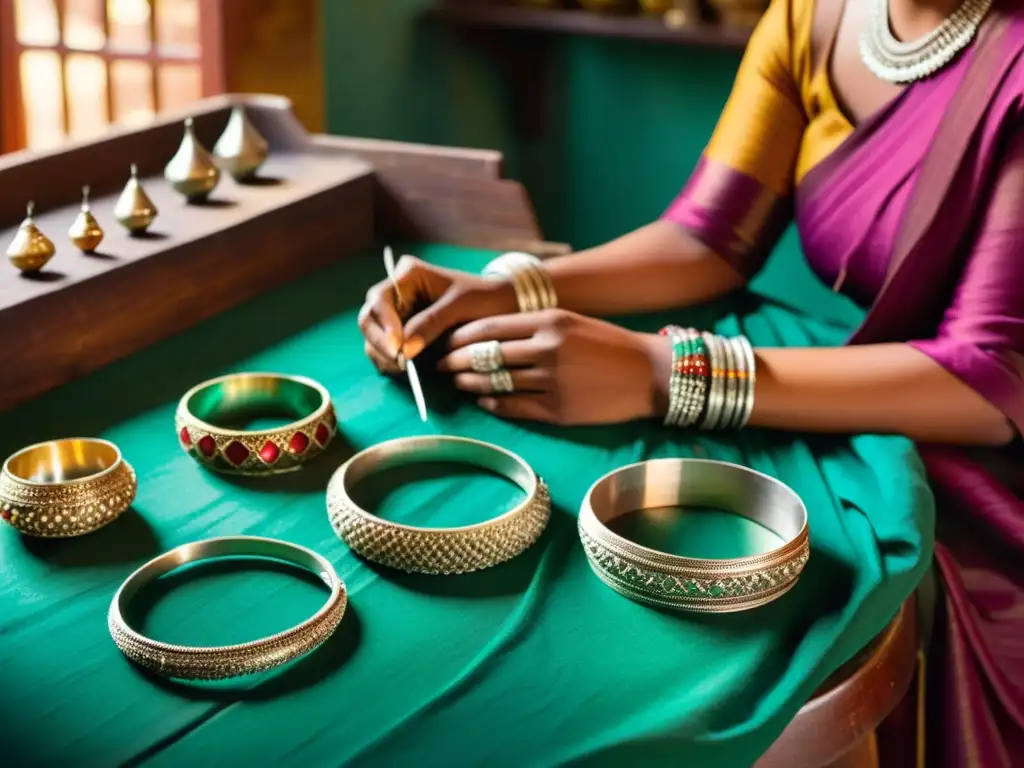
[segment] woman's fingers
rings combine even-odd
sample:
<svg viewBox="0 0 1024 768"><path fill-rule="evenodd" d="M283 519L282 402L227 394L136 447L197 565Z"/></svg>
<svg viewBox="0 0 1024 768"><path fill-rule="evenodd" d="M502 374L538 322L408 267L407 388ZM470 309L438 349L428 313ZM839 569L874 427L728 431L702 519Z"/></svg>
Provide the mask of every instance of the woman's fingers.
<svg viewBox="0 0 1024 768"><path fill-rule="evenodd" d="M358 319L358 325L368 345L373 347L379 355L394 361L398 356L390 342L388 336L377 315L372 304L365 304L361 310Z"/></svg>
<svg viewBox="0 0 1024 768"><path fill-rule="evenodd" d="M400 371L399 365L395 359L383 353L375 347L367 340L364 345L364 351L378 371L385 373L396 373Z"/></svg>
<svg viewBox="0 0 1024 768"><path fill-rule="evenodd" d="M395 295L390 281L384 281L371 288L359 316L359 325L368 341L384 353L396 359L401 349L404 339L402 330L403 320L395 305Z"/></svg>
<svg viewBox="0 0 1024 768"><path fill-rule="evenodd" d="M500 362L504 368L522 368L536 365L540 360L542 356L535 341L531 339L500 342L491 340L477 343L484 345L498 344ZM474 357L483 356L484 348L470 345L452 351L438 362L437 369L446 372L474 371Z"/></svg>
<svg viewBox="0 0 1024 768"><path fill-rule="evenodd" d="M501 294L491 286L482 287L453 284L438 300L418 313L407 322L404 331L406 339L403 351L408 359L412 359L444 334L463 323L482 317L500 312L504 307Z"/></svg>
<svg viewBox="0 0 1024 768"><path fill-rule="evenodd" d="M478 399L478 405L485 410L503 418L530 421L551 423L557 421L557 414L550 402L548 397L542 394L515 394L500 397L490 396L485 396Z"/></svg>
<svg viewBox="0 0 1024 768"><path fill-rule="evenodd" d="M520 313L482 318L469 323L458 329L451 335L450 344L451 349L462 348L474 343L491 340L504 341L519 339L530 339L542 326L544 317L543 313Z"/></svg>
<svg viewBox="0 0 1024 768"><path fill-rule="evenodd" d="M544 369L531 368L498 371L494 373L484 373L470 372L457 374L453 380L456 388L477 395L507 394L511 392L532 392L536 393L549 391L551 382L550 372Z"/></svg>

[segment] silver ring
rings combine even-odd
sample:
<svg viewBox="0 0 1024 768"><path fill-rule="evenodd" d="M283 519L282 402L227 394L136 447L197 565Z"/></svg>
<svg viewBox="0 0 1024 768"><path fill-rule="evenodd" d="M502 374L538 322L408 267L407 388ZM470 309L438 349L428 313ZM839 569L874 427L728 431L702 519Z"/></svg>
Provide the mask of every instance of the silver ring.
<svg viewBox="0 0 1024 768"><path fill-rule="evenodd" d="M443 436L425 436L392 440L375 445L357 454L334 473L327 488L327 508L331 524L339 538L353 550L365 558L399 570L429 574L451 574L471 572L490 567L515 557L532 545L544 530L550 517L550 498L545 484L522 458L500 447L471 439ZM527 497L513 508L481 523L453 528L414 527L385 520L359 507L351 498L350 490L370 474L393 467L432 461L455 462L484 468L508 478L524 491Z"/></svg>
<svg viewBox="0 0 1024 768"><path fill-rule="evenodd" d="M606 585L634 601L678 610L711 613L733 612L754 608L779 598L795 585L809 558L808 510L796 492L778 480L743 466L717 461L693 459L655 459L623 467L600 478L587 493L578 518L579 534L592 570ZM769 551L731 559L712 559L678 556L641 546L613 532L607 524L622 515L644 509L679 506L720 508L748 518L776 533L783 542Z"/></svg>
<svg viewBox="0 0 1024 768"><path fill-rule="evenodd" d="M504 368L504 361L499 342L491 340L472 344L469 348L472 370L479 373L491 373Z"/></svg>
<svg viewBox="0 0 1024 768"><path fill-rule="evenodd" d="M247 675L272 669L313 651L331 636L341 621L347 605L347 590L332 565L325 558L303 547L277 540L257 537L235 536L216 538L182 545L148 562L129 576L114 595L108 614L108 627L115 644L132 661L160 676L186 680L217 680ZM124 618L124 608L143 586L184 565L203 560L240 556L281 560L307 569L318 576L330 590L330 596L315 615L298 625L269 637L231 646L205 647L175 645L153 640L132 629Z"/></svg>
<svg viewBox="0 0 1024 768"><path fill-rule="evenodd" d="M506 369L501 369L490 373L490 383L492 391L496 393L510 393L514 391L514 383L510 372Z"/></svg>

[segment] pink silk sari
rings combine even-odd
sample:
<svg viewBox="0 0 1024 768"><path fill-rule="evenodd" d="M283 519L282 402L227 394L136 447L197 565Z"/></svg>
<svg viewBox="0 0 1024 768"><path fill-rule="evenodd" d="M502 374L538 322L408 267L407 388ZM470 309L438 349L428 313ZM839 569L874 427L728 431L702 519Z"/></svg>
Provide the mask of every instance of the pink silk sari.
<svg viewBox="0 0 1024 768"><path fill-rule="evenodd" d="M1010 1L996 4L973 45L942 73L908 87L800 175L799 158L810 149L797 140L789 190L779 164L790 137L778 135L762 172L747 146L732 165L723 141L705 155L686 188L665 213L749 275L760 266L792 211L808 263L820 278L871 309L850 344L905 342L932 358L999 408L1019 432L1024 432L1024 51L1024 6ZM1019 436L1014 445L996 451L920 445L938 503L939 519L935 559L943 588L928 662L929 766L1024 766L1024 453ZM792 47L788 65L758 30L737 81L747 102L760 93L768 108L798 124L801 109L808 134L814 125L805 94L812 75ZM800 0L774 0L763 27L800 29ZM761 76L760 87L739 83Z"/></svg>
<svg viewBox="0 0 1024 768"><path fill-rule="evenodd" d="M1024 20L1013 14L992 19L982 41L954 67L907 90L854 132L848 141L809 173L796 192L796 221L810 265L827 281L843 276L853 297L871 304L869 315L850 343L905 341L941 362L1003 410L1019 431L1024 427L1024 397L1017 355L1024 354L1024 135L1020 123L1024 97ZM920 446L939 505L936 561L944 588L938 628L929 659L929 766L1024 766L1024 499L1021 495L1024 466L1018 444L1003 451L972 451L934 446Z"/></svg>

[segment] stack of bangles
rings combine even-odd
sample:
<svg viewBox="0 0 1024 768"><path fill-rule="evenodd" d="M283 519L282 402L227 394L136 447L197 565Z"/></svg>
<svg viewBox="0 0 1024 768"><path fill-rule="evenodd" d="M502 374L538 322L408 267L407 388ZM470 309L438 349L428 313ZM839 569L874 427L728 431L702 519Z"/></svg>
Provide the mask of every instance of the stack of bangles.
<svg viewBox="0 0 1024 768"><path fill-rule="evenodd" d="M557 296L551 276L537 257L522 252L509 252L497 257L484 268L482 274L485 278L497 280L509 280L513 286L520 312L530 312L558 308ZM492 392L506 394L512 392L514 388L512 377L506 367L498 341L485 341L470 346L471 366L475 372L489 375Z"/></svg>
<svg viewBox="0 0 1024 768"><path fill-rule="evenodd" d="M557 296L552 279L541 260L530 254L519 252L510 252L501 255L486 265L482 273L484 278L512 281L520 312L530 312L556 308L558 304Z"/></svg>
<svg viewBox="0 0 1024 768"><path fill-rule="evenodd" d="M756 378L756 363L753 349L748 339L743 336L728 338L711 333L673 326L668 326L660 331L672 341L672 370L669 388L669 405L665 420L665 425L685 428L695 426L705 430L720 429L740 429L746 425L753 409Z"/></svg>

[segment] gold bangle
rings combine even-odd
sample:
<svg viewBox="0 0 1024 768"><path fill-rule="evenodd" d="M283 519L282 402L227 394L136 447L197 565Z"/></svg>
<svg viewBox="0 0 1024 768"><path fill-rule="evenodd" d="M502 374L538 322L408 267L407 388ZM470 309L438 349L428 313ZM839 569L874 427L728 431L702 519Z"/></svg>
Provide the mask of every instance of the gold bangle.
<svg viewBox="0 0 1024 768"><path fill-rule="evenodd" d="M133 502L137 489L136 473L112 442L94 438L70 438L39 443L20 450L6 460L0 473L0 517L24 534L40 537L61 538L83 535L106 525L122 514Z"/></svg>
<svg viewBox="0 0 1024 768"><path fill-rule="evenodd" d="M745 467L718 461L691 459L657 459L623 467L599 479L587 493L581 509L578 525L580 537L592 569L610 588L638 602L684 611L719 613L739 611L754 608L779 598L795 585L809 558L809 540L806 508L797 494L780 481ZM643 509L678 506L721 508L749 518L779 535L784 543L770 551L746 557L716 560L678 556L640 546L608 529L607 523L619 516Z"/></svg>
<svg viewBox="0 0 1024 768"><path fill-rule="evenodd" d="M177 409L175 423L178 438L184 450L203 466L222 473L246 475L269 475L295 470L324 451L336 432L337 422L329 394L322 385L308 378L268 373L238 373L211 379L192 388L182 397ZM237 429L237 425L257 417L283 417L295 420L278 427L261 430Z"/></svg>
<svg viewBox="0 0 1024 768"><path fill-rule="evenodd" d="M522 458L499 447L471 439L443 436L428 436L392 440L373 446L357 454L336 471L328 484L327 505L330 521L338 536L353 550L367 559L404 571L431 574L454 574L481 570L515 557L534 543L546 526L550 516L550 499L545 484ZM350 497L350 489L369 474L392 467L427 461L451 461L489 469L516 483L526 494L526 499L512 509L482 523L454 528L430 528L409 526L384 520L360 508Z"/></svg>
<svg viewBox="0 0 1024 768"><path fill-rule="evenodd" d="M347 604L347 590L331 564L319 554L300 546L281 541L259 537L234 536L217 538L182 545L151 560L129 576L112 599L108 613L108 627L115 644L131 661L164 677L188 680L219 680L261 672L279 666L315 650L332 635L342 620ZM127 604L144 586L181 567L199 562L228 557L272 559L290 563L316 574L330 590L329 598L314 615L296 626L268 637L229 646L205 647L176 645L154 640L131 628L125 618Z"/></svg>

